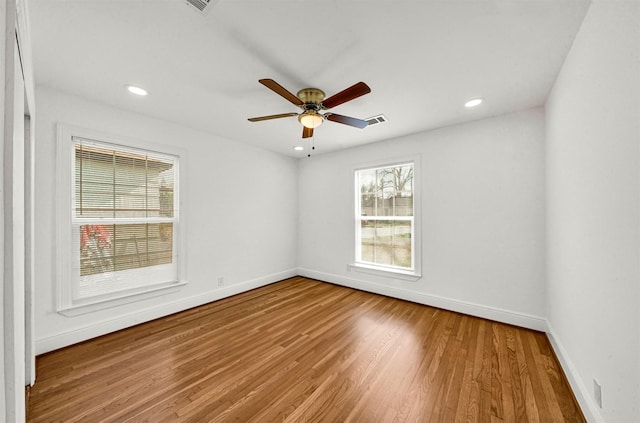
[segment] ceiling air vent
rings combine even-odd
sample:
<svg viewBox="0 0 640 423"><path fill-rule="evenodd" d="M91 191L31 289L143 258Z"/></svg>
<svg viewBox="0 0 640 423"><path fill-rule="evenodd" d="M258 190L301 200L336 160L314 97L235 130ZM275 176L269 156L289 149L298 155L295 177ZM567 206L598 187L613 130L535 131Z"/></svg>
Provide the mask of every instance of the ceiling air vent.
<svg viewBox="0 0 640 423"><path fill-rule="evenodd" d="M186 0L186 3L200 12L204 14L208 12L208 10L219 0Z"/></svg>
<svg viewBox="0 0 640 423"><path fill-rule="evenodd" d="M367 126L371 126L387 122L387 118L383 115L382 114L375 116L365 119L369 125Z"/></svg>

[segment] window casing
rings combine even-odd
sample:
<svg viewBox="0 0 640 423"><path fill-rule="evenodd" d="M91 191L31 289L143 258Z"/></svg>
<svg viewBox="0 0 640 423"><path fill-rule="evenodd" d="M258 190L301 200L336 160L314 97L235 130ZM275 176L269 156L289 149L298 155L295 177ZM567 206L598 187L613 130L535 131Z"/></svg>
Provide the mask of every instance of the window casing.
<svg viewBox="0 0 640 423"><path fill-rule="evenodd" d="M416 219L418 204L415 186L417 166L416 160L379 165L355 170L355 225L356 231L354 264L351 268L357 270L365 269L373 272L388 273L394 276L403 275L410 279L420 276L418 230L419 223Z"/></svg>
<svg viewBox="0 0 640 423"><path fill-rule="evenodd" d="M102 303L116 304L120 300L184 284L184 266L181 262L182 247L179 170L183 153L179 151L159 151L158 147L144 143L120 139L62 125L59 130L59 176L60 180L59 233L60 251L58 257L60 271L58 281L58 310L62 311Z"/></svg>

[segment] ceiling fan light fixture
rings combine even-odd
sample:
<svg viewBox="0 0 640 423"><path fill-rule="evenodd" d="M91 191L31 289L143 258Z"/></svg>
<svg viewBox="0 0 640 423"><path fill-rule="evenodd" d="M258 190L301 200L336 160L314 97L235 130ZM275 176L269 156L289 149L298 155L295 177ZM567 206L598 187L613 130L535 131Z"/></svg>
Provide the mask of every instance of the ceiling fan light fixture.
<svg viewBox="0 0 640 423"><path fill-rule="evenodd" d="M298 116L299 122L304 126L312 129L317 127L323 123L324 119L322 115L314 111L306 111L302 113Z"/></svg>

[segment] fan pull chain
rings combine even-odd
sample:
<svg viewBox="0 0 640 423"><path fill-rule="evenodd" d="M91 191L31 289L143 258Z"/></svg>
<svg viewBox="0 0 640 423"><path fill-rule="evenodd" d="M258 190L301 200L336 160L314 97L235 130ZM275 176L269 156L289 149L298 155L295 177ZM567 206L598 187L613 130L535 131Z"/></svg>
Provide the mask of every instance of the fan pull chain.
<svg viewBox="0 0 640 423"><path fill-rule="evenodd" d="M311 144L311 150L314 151L315 149L315 131L311 138L311 139L307 142ZM309 151L307 157L311 158L311 154Z"/></svg>

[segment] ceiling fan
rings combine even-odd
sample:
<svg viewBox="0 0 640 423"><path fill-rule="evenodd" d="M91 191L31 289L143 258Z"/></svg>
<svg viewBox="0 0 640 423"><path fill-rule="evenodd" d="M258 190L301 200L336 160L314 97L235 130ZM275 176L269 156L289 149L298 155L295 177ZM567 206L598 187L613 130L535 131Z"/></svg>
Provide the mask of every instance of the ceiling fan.
<svg viewBox="0 0 640 423"><path fill-rule="evenodd" d="M272 79L260 79L259 82L281 96L302 109L302 113L287 113L250 118L248 120L252 122L289 117L297 116L299 121L303 126L302 138L307 138L312 137L314 129L327 120L344 124L362 129L368 125L367 121L330 112L320 113L323 110L329 109L354 99L371 92L371 89L363 82L359 82L330 97L325 99L325 94L322 90L315 88L307 88L301 89L296 96Z"/></svg>

